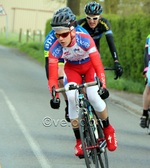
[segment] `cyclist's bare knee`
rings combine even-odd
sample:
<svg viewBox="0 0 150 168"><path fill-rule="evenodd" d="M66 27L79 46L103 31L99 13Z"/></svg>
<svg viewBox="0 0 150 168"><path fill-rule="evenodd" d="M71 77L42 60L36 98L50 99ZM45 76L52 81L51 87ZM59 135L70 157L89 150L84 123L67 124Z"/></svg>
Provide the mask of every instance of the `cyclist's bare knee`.
<svg viewBox="0 0 150 168"><path fill-rule="evenodd" d="M73 128L78 128L79 126L79 124L78 119L71 119L71 124Z"/></svg>

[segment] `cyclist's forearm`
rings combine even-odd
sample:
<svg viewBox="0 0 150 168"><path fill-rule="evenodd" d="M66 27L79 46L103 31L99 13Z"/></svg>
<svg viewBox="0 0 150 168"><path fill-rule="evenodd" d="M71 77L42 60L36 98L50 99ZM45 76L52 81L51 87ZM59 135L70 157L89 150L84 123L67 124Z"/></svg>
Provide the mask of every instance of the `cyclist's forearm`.
<svg viewBox="0 0 150 168"><path fill-rule="evenodd" d="M106 88L106 80L104 68L102 62L100 58L99 60L99 55L97 51L96 53L94 53L90 54L90 58L94 68L96 72L96 74L100 79L103 84L103 87Z"/></svg>
<svg viewBox="0 0 150 168"><path fill-rule="evenodd" d="M114 61L118 60L118 56L115 44L114 43L113 35L111 34L107 34L106 37L107 42L112 56L114 60Z"/></svg>
<svg viewBox="0 0 150 168"><path fill-rule="evenodd" d="M54 85L56 90L58 87L58 59L52 56L51 57L51 53L49 57L48 68L48 84L50 92L52 91L52 88Z"/></svg>

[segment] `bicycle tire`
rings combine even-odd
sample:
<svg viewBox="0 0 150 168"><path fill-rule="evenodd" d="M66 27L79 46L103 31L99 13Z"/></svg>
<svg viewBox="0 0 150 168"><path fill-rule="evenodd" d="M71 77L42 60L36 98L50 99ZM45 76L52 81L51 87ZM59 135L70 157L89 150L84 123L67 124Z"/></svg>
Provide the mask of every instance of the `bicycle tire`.
<svg viewBox="0 0 150 168"><path fill-rule="evenodd" d="M150 135L150 119L148 119L148 123L146 124L148 124L147 131L148 135Z"/></svg>
<svg viewBox="0 0 150 168"><path fill-rule="evenodd" d="M91 145L92 146L94 147L96 145L95 138L93 132L92 127L89 123L89 119L87 114L86 116L83 109L80 109L79 116L79 124L80 122L79 126L80 134L82 144L82 148L84 153L84 157L86 165L87 168L100 168L98 163L97 154L97 150L96 148L92 148L90 149Z"/></svg>
<svg viewBox="0 0 150 168"><path fill-rule="evenodd" d="M101 167L102 168L109 168L109 165L107 151L105 146L104 148L100 148L99 153L98 157L99 155L99 160ZM98 130L99 139L103 139L101 140L105 139L104 136L102 127L101 122L97 117L98 121L98 122L97 126ZM106 139L105 141L101 141L105 143L104 145L106 145Z"/></svg>
<svg viewBox="0 0 150 168"><path fill-rule="evenodd" d="M149 136L150 134L150 109L148 110L148 114L147 127L147 132Z"/></svg>
<svg viewBox="0 0 150 168"><path fill-rule="evenodd" d="M100 148L97 148L97 150L98 160L101 168L109 168L109 165L107 153L106 142L103 131L102 123L95 111L92 105L86 100L85 99L87 106L90 106L91 107L91 111L93 115L93 118L95 118L97 127L98 137L99 138L96 138L97 134L95 137L97 144L101 145L100 146Z"/></svg>

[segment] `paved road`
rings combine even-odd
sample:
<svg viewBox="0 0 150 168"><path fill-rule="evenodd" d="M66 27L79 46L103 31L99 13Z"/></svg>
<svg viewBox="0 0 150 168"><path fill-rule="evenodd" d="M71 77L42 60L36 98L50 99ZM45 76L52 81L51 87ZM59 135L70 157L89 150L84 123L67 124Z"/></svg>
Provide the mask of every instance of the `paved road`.
<svg viewBox="0 0 150 168"><path fill-rule="evenodd" d="M60 110L52 110L49 106L49 99L50 97L48 91L44 67L31 59L13 49L9 49L5 47L0 46L0 115L1 113L0 121L1 125L0 130L1 135L0 146L0 163L3 168L24 168L28 167L33 168L74 168L78 167L82 168L85 167L84 161L77 158L73 155L74 139L70 125L64 119L64 103L62 100ZM111 98L107 101L109 112L110 120L116 129L116 132L119 144L116 151L107 153L109 156L110 168L149 168L150 162L150 148L149 144L150 140L150 136L146 135L146 130L141 129L139 126L139 115L121 106L121 102L117 101L117 97L113 102Z"/></svg>

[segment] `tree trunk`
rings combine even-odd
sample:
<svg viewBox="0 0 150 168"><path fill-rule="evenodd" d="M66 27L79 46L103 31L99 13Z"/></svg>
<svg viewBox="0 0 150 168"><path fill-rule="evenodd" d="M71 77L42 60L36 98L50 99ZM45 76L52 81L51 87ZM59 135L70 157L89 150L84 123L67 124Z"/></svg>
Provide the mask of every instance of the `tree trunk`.
<svg viewBox="0 0 150 168"><path fill-rule="evenodd" d="M80 15L80 0L67 0L67 5L72 11L75 15Z"/></svg>

